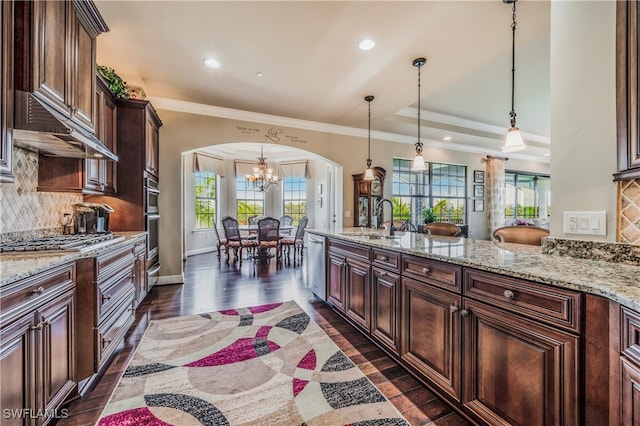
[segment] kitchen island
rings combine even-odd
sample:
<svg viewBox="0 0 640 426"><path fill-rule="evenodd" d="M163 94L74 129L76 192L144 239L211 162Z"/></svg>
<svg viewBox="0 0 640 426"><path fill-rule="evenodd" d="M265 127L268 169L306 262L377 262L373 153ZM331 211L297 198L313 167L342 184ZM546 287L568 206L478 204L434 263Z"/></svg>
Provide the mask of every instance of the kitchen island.
<svg viewBox="0 0 640 426"><path fill-rule="evenodd" d="M392 237L377 230L350 229L333 230L309 229L309 233L326 238L327 302L339 313L419 379L471 421L480 424L630 424L640 424L640 414L634 402L639 397L640 363L640 267L634 265L543 254L541 247L399 232Z"/></svg>

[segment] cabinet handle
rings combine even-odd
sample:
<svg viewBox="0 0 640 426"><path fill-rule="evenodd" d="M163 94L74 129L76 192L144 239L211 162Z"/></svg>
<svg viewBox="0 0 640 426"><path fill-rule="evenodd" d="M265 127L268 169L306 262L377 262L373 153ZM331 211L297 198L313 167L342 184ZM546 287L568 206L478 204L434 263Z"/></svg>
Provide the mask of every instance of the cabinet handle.
<svg viewBox="0 0 640 426"><path fill-rule="evenodd" d="M506 299L511 300L514 298L514 294L513 291L509 290L505 290L503 294Z"/></svg>
<svg viewBox="0 0 640 426"><path fill-rule="evenodd" d="M32 294L36 294L40 295L41 294L45 291L44 287L41 286L37 288L32 290L31 291Z"/></svg>
<svg viewBox="0 0 640 426"><path fill-rule="evenodd" d="M380 273L380 277L384 277L388 274L384 271L381 271Z"/></svg>
<svg viewBox="0 0 640 426"><path fill-rule="evenodd" d="M455 313L460 309L455 305L450 305L450 311L451 313Z"/></svg>
<svg viewBox="0 0 640 426"><path fill-rule="evenodd" d="M431 270L427 267L424 267L422 270L422 271L424 274L428 274L430 271Z"/></svg>
<svg viewBox="0 0 640 426"><path fill-rule="evenodd" d="M112 340L112 338L104 338L102 339L103 341L103 346L105 346L111 342Z"/></svg>
<svg viewBox="0 0 640 426"><path fill-rule="evenodd" d="M110 300L112 296L110 295L103 295L102 298L103 302L106 301Z"/></svg>
<svg viewBox="0 0 640 426"><path fill-rule="evenodd" d="M42 330L42 329L44 326L49 324L49 323L45 321L42 321L40 322L34 326L31 326L30 329L33 330Z"/></svg>
<svg viewBox="0 0 640 426"><path fill-rule="evenodd" d="M382 262L385 262L389 259L385 256L381 256L380 259Z"/></svg>
<svg viewBox="0 0 640 426"><path fill-rule="evenodd" d="M464 309L460 311L461 318L462 317L466 317L468 316L470 312L468 310Z"/></svg>

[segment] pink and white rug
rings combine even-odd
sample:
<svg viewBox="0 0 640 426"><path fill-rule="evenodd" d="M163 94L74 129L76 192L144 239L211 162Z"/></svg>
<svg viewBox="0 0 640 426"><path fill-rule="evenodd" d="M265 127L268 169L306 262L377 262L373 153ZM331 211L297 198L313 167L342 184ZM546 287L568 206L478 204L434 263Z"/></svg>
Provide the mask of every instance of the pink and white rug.
<svg viewBox="0 0 640 426"><path fill-rule="evenodd" d="M294 301L152 321L99 420L98 426L127 425L309 425L363 425L408 425L396 409Z"/></svg>

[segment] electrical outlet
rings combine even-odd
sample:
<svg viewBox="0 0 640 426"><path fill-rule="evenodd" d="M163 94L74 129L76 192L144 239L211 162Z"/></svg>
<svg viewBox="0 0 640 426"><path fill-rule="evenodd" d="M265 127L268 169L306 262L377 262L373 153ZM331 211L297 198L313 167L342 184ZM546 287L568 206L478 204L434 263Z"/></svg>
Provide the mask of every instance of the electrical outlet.
<svg viewBox="0 0 640 426"><path fill-rule="evenodd" d="M602 235L606 235L606 211L588 211L576 212L564 212L563 219L563 232L571 234Z"/></svg>

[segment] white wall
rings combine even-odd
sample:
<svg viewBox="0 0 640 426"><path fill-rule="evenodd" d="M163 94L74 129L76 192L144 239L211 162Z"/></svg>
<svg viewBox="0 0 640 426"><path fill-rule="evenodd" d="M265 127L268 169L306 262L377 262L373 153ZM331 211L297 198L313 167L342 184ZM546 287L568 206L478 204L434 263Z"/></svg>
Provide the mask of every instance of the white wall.
<svg viewBox="0 0 640 426"><path fill-rule="evenodd" d="M616 171L615 38L615 1L553 1L551 5L551 58L550 62L552 159L551 170L552 213L556 219L565 211L580 211L603 210L607 212L607 233L606 237L564 235L561 220L551 220L551 236L579 239L615 241L616 219L616 186L612 181L612 174Z"/></svg>

